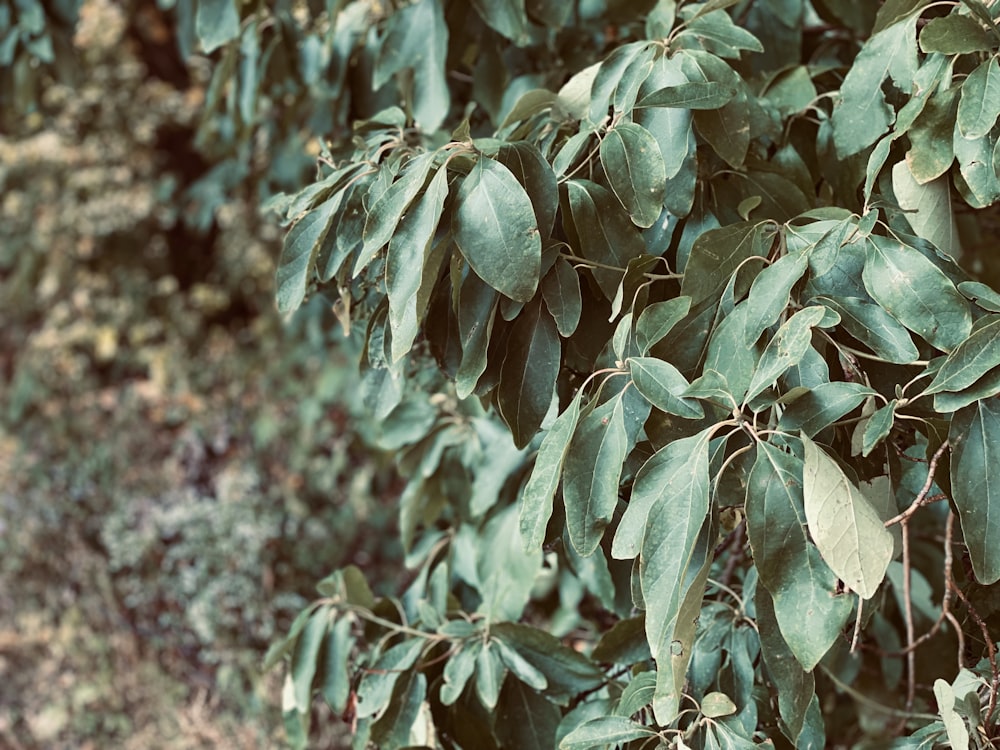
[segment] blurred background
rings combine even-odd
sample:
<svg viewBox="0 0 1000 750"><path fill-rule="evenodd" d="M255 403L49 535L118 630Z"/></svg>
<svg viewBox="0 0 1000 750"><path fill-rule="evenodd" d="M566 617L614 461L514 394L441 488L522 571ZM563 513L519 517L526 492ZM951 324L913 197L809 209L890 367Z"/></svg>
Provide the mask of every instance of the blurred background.
<svg viewBox="0 0 1000 750"><path fill-rule="evenodd" d="M316 167L304 132L319 132L331 97L293 75L270 100L281 106L243 118L219 91L215 61L185 57L184 18L150 0L85 0L76 25L58 26L60 8L76 2L46 4L46 23L33 39L56 47L52 66L16 56L0 83L0 566L0 748L280 748L280 670L261 675L262 654L315 592L314 584L338 565L357 564L377 583L396 574L395 501L399 488L388 459L370 447L357 413L355 369L328 303L318 298L288 322L274 312L273 277L283 230L258 210L263 196L307 184ZM336 723L318 746L339 746Z"/></svg>

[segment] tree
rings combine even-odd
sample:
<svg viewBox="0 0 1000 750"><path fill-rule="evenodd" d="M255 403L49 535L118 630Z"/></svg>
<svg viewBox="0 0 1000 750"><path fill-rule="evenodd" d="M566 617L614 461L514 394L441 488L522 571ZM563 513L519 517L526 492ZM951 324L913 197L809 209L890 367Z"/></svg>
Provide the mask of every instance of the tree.
<svg viewBox="0 0 1000 750"><path fill-rule="evenodd" d="M376 598L357 568L333 572L266 661L287 660L286 723L292 745L305 746L316 695L353 722L356 747L532 748L820 746L985 747L997 736L996 584L999 579L1000 295L969 272L993 262L975 252L1000 194L1000 2L909 0L710 0L701 4L661 0L337 2L260 10L223 0L182 3L204 50L222 56L211 105L248 124L292 90L300 103L319 95L336 106L284 120L326 135L315 182L269 202L289 227L277 271L277 306L290 314L311 294L328 295L341 324L360 342L364 399L407 481L398 519L409 570L395 597Z"/></svg>

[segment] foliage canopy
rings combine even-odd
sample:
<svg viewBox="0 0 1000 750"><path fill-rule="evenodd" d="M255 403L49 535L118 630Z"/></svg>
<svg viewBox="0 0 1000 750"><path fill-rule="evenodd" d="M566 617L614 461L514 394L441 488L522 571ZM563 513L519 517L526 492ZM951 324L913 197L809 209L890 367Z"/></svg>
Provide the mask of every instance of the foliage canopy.
<svg viewBox="0 0 1000 750"><path fill-rule="evenodd" d="M363 398L408 480L398 520L409 572L397 598L376 599L356 568L334 572L267 661L287 660L286 723L292 744L305 746L315 693L354 722L355 747L531 748L825 746L984 747L997 735L996 585L1000 577L1000 295L974 276L976 231L1000 196L1000 3L842 0L655 0L342 2L260 11L228 0L200 0L192 17L201 48L225 56L215 102L252 122L262 81L290 77L336 100L315 183L269 201L289 227L277 271L277 307L290 314L311 294L328 295L344 328L362 339ZM284 69L271 68L267 51L297 44Z"/></svg>

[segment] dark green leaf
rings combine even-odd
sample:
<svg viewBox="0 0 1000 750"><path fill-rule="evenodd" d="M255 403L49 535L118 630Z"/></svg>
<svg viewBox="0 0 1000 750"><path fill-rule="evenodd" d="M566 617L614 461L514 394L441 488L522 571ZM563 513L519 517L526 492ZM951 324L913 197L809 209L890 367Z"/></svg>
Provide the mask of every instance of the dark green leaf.
<svg viewBox="0 0 1000 750"><path fill-rule="evenodd" d="M753 282L748 295L745 325L745 338L748 345L756 342L764 330L776 322L788 305L791 290L806 271L808 264L807 255L803 253L792 255L785 255L760 272Z"/></svg>
<svg viewBox="0 0 1000 750"><path fill-rule="evenodd" d="M559 333L564 337L572 336L578 325L582 311L582 301L579 275L567 261L559 258L542 281L542 293L547 307L554 319Z"/></svg>
<svg viewBox="0 0 1000 750"><path fill-rule="evenodd" d="M675 325L687 315L690 309L691 301L689 297L682 296L661 302L654 303L643 309L636 322L634 335L636 345L641 355L646 355L652 347L667 335Z"/></svg>
<svg viewBox="0 0 1000 750"><path fill-rule="evenodd" d="M278 310L282 313L288 313L297 309L302 303L314 268L316 255L341 202L341 192L304 215L289 231L285 239L276 274L276 294Z"/></svg>
<svg viewBox="0 0 1000 750"><path fill-rule="evenodd" d="M939 349L950 351L967 337L971 329L971 315L968 303L942 271L917 250L894 239L872 235L866 242L867 254L863 272L863 280L868 293L895 319Z"/></svg>
<svg viewBox="0 0 1000 750"><path fill-rule="evenodd" d="M642 227L649 227L658 219L662 211L666 179L665 168L658 143L648 131L634 123L623 123L609 131L601 143L600 156L613 191L636 224Z"/></svg>
<svg viewBox="0 0 1000 750"><path fill-rule="evenodd" d="M967 298L976 302L977 305L983 309L992 312L1000 312L1000 295L987 285L980 282L965 281L958 284L959 291Z"/></svg>
<svg viewBox="0 0 1000 750"><path fill-rule="evenodd" d="M694 114L694 125L700 135L710 144L717 154L733 168L741 168L746 157L750 140L750 126L751 112L745 84L729 65L714 55L692 50L683 52L684 70L691 82L714 82L736 89L736 95L720 108L696 110Z"/></svg>
<svg viewBox="0 0 1000 750"><path fill-rule="evenodd" d="M822 430L861 404L867 397L876 395L875 391L858 383L836 381L819 385L793 402L779 419L779 428L785 431L792 432L798 430L810 437L814 436Z"/></svg>
<svg viewBox="0 0 1000 750"><path fill-rule="evenodd" d="M641 672L631 680L622 692L615 714L619 716L632 716L642 709L651 704L654 696L656 683L656 674L655 670ZM645 644L645 636L643 631L643 641Z"/></svg>
<svg viewBox="0 0 1000 750"><path fill-rule="evenodd" d="M389 303L389 320L392 333L391 362L396 363L409 352L417 335L419 326L418 292L420 288L425 264L438 223L441 217L448 190L447 170L442 167L431 181L423 196L416 201L399 223L389 242L385 275L386 291Z"/></svg>
<svg viewBox="0 0 1000 750"><path fill-rule="evenodd" d="M504 165L482 156L460 187L452 226L456 243L466 259L478 275L491 286L515 301L526 302L532 298L539 284L541 248L539 231L530 199L522 186Z"/></svg>
<svg viewBox="0 0 1000 750"><path fill-rule="evenodd" d="M612 193L594 182L573 179L567 183L567 194L573 226L580 243L580 250L584 259L623 270L619 271L595 268L592 274L608 300L614 299L629 261L644 254L646 248L641 236L633 225Z"/></svg>
<svg viewBox="0 0 1000 750"><path fill-rule="evenodd" d="M551 316L538 299L518 317L510 336L501 371L497 399L501 415L511 430L516 445L523 448L537 432L550 406L561 362L561 345L557 329Z"/></svg>
<svg viewBox="0 0 1000 750"><path fill-rule="evenodd" d="M486 369L489 346L494 323L499 296L494 289L479 278L474 272L470 271L462 282L459 290L457 316L459 339L462 351L461 359L456 375L456 392L459 398L466 398L475 390L480 378Z"/></svg>
<svg viewBox="0 0 1000 750"><path fill-rule="evenodd" d="M678 48L702 49L725 58L739 59L741 51L763 52L764 48L758 38L745 29L735 24L729 14L720 10L702 15L691 21L674 38L673 47Z"/></svg>
<svg viewBox="0 0 1000 750"><path fill-rule="evenodd" d="M877 410L868 420L865 425L862 437L862 455L867 457L878 444L887 437L894 423L895 412L898 402L894 399L886 405Z"/></svg>
<svg viewBox="0 0 1000 750"><path fill-rule="evenodd" d="M805 451L805 463L803 471L803 489L805 513L810 533L824 560L846 585L865 599L871 599L880 586L893 553L893 540L872 504L857 487L853 485L836 462L806 436L802 440Z"/></svg>
<svg viewBox="0 0 1000 750"><path fill-rule="evenodd" d="M631 665L651 658L648 643L645 636L644 617L639 616L621 620L616 623L601 636L591 655L595 661Z"/></svg>
<svg viewBox="0 0 1000 750"><path fill-rule="evenodd" d="M605 679L602 670L585 656L564 645L556 638L548 633L527 625L507 622L493 625L490 631L495 637L502 639L544 675L548 684L545 693L554 699L563 699L580 694L604 683Z"/></svg>
<svg viewBox="0 0 1000 750"><path fill-rule="evenodd" d="M528 687L519 680L513 679L506 681L500 696L497 712L496 733L503 746L527 750L551 750L554 746L556 733L561 717L559 708L542 695Z"/></svg>
<svg viewBox="0 0 1000 750"><path fill-rule="evenodd" d="M924 393L931 394L943 391L958 391L970 386L986 373L1000 364L1000 316L991 316L992 320L980 326L951 352L936 374Z"/></svg>
<svg viewBox="0 0 1000 750"><path fill-rule="evenodd" d="M682 281L682 293L690 297L692 306L710 296L727 282L730 277L747 258L765 253L764 231L767 224L742 222L717 229L711 229L701 234L692 247L690 256L684 270L684 277Z"/></svg>
<svg viewBox="0 0 1000 750"><path fill-rule="evenodd" d="M528 21L524 6L524 0L472 0L471 4L486 23L495 30L512 41L516 44L525 44L528 38Z"/></svg>
<svg viewBox="0 0 1000 750"><path fill-rule="evenodd" d="M987 373L970 387L957 392L942 392L934 395L934 409L943 413L951 413L970 405L974 402L1000 394L1000 366Z"/></svg>
<svg viewBox="0 0 1000 750"><path fill-rule="evenodd" d="M688 110L718 109L733 99L737 93L737 89L715 81L697 81L668 86L657 90L645 96L636 104L636 108L659 107L681 108Z"/></svg>
<svg viewBox="0 0 1000 750"><path fill-rule="evenodd" d="M990 50L993 45L993 38L986 30L979 21L969 16L952 13L947 16L930 19L922 29L919 36L920 49L925 53L938 52L949 55L970 53Z"/></svg>
<svg viewBox="0 0 1000 750"><path fill-rule="evenodd" d="M536 691L544 691L548 685L545 675L524 658L520 653L508 645L501 639L494 639L490 644L497 647L500 658L510 671L520 682Z"/></svg>
<svg viewBox="0 0 1000 750"><path fill-rule="evenodd" d="M396 683L391 700L385 712L372 724L371 739L372 743L381 748L401 748L406 746L420 714L421 707L426 696L427 684L426 676L422 672L406 671Z"/></svg>
<svg viewBox="0 0 1000 750"><path fill-rule="evenodd" d="M505 165L523 186L531 201L536 217L537 225L544 239L552 232L558 206L558 193L556 177L551 167L541 154L536 146L528 142L517 142L501 146L496 160Z"/></svg>
<svg viewBox="0 0 1000 750"><path fill-rule="evenodd" d="M414 638L397 644L386 651L378 658L370 671L365 672L357 688L357 714L359 718L374 716L382 712L389 705L397 679L415 664L425 644L425 640Z"/></svg>
<svg viewBox="0 0 1000 750"><path fill-rule="evenodd" d="M626 71L639 55L647 54L650 49L650 42L634 42L615 48L601 64L592 85L590 100L590 120L595 123L601 123L608 115L608 110L616 90Z"/></svg>
<svg viewBox="0 0 1000 750"><path fill-rule="evenodd" d="M567 528L572 545L582 557L592 554L600 541L618 502L618 485L628 447L623 400L620 394L596 409L580 422L565 460L563 487Z"/></svg>
<svg viewBox="0 0 1000 750"><path fill-rule="evenodd" d="M948 438L952 447L951 470L952 499L959 512L963 534L976 577L982 585L991 585L1000 579L1000 546L996 542L1000 529L1000 520L998 490L1000 483L993 475L994 469L1000 469L1000 400L990 398L975 403L957 412L952 419Z"/></svg>

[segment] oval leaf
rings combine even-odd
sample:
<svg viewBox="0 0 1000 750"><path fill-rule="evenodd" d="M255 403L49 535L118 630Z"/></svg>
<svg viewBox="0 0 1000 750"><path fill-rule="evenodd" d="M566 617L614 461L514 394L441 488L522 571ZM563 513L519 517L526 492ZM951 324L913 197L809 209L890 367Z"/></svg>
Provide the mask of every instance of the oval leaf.
<svg viewBox="0 0 1000 750"><path fill-rule="evenodd" d="M635 123L623 123L607 133L600 146L600 158L614 192L631 217L634 223L642 227L650 227L659 217L663 209L663 202L666 185L666 172L659 145L649 132Z"/></svg>

